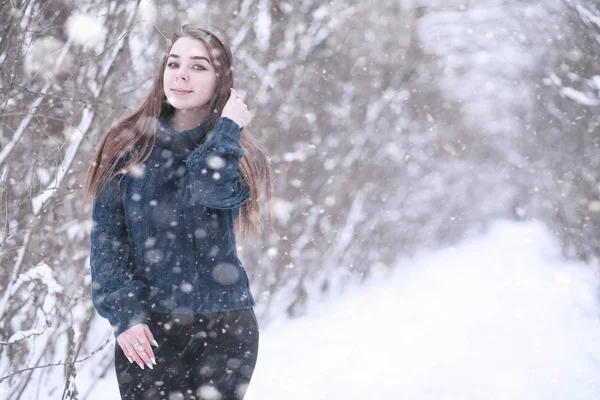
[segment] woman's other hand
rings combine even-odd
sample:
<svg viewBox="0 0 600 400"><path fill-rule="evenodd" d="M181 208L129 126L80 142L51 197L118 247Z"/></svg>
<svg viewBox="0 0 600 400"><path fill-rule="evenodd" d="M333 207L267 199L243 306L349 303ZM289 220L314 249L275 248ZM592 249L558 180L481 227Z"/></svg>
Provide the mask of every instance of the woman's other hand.
<svg viewBox="0 0 600 400"><path fill-rule="evenodd" d="M221 116L226 117L232 120L238 124L242 129L249 119L250 113L245 103L241 99L235 90L232 88L230 92L230 96L223 109Z"/></svg>
<svg viewBox="0 0 600 400"><path fill-rule="evenodd" d="M119 344L125 355L131 363L134 361L144 370L144 364L153 369L153 364L156 364L155 356L151 346L151 342L154 346L158 346L149 328L146 324L137 324L122 333L117 337L117 341Z"/></svg>

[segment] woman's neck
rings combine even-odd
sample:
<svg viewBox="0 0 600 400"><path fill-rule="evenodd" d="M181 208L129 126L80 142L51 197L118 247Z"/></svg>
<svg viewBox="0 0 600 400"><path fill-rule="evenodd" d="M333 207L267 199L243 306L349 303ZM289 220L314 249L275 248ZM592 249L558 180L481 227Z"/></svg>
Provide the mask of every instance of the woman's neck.
<svg viewBox="0 0 600 400"><path fill-rule="evenodd" d="M175 110L175 112L168 122L172 129L180 132L190 130L196 127L208 118L209 114L208 110L202 109L191 109L187 110Z"/></svg>

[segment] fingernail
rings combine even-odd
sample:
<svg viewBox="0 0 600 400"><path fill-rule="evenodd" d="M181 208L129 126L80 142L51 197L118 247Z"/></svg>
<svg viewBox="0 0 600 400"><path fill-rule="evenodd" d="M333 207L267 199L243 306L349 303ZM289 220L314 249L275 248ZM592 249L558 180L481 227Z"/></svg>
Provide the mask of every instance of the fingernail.
<svg viewBox="0 0 600 400"><path fill-rule="evenodd" d="M154 346L158 347L158 342L157 344L156 340L153 340L153 342Z"/></svg>
<svg viewBox="0 0 600 400"><path fill-rule="evenodd" d="M132 363L133 363L133 359L128 357L129 362Z"/></svg>
<svg viewBox="0 0 600 400"><path fill-rule="evenodd" d="M156 365L156 363L155 358L151 358L152 363L155 365Z"/></svg>
<svg viewBox="0 0 600 400"><path fill-rule="evenodd" d="M148 368L153 369L153 366L149 363L147 364Z"/></svg>
<svg viewBox="0 0 600 400"><path fill-rule="evenodd" d="M142 364L138 364L143 371L144 369L144 365Z"/></svg>

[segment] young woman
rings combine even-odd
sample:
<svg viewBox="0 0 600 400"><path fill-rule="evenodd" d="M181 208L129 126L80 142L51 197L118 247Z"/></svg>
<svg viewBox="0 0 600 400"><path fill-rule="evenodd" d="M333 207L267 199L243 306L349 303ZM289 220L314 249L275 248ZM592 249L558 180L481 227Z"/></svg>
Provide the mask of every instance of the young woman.
<svg viewBox="0 0 600 400"><path fill-rule="evenodd" d="M244 238L260 229L259 197L264 193L269 202L271 190L270 170L266 156L243 127L249 119L248 109L233 88L232 54L226 42L207 30L185 25L178 28L156 74L150 94L138 109L122 119L103 136L87 175L86 201L93 201L90 262L92 277L92 298L96 310L112 324L116 335L115 366L122 399L242 399L255 367L258 349L259 331L253 308L255 304L246 272L237 254L235 230Z"/></svg>

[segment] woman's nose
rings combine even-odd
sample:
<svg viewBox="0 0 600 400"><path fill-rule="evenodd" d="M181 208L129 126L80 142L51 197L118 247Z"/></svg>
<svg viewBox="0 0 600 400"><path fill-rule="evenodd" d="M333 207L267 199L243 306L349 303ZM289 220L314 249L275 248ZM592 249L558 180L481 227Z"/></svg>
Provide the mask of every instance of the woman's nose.
<svg viewBox="0 0 600 400"><path fill-rule="evenodd" d="M184 68L179 68L176 72L176 76L175 74L176 79L181 79L185 81L189 80L188 79L188 75Z"/></svg>

